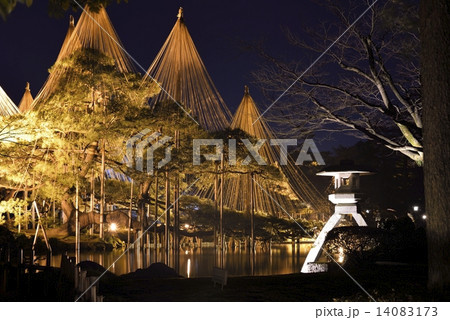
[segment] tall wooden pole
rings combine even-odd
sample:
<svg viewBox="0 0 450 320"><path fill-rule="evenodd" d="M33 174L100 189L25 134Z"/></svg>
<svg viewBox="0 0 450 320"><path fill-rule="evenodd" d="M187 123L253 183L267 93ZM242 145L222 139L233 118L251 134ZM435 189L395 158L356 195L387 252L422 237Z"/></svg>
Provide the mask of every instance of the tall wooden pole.
<svg viewBox="0 0 450 320"><path fill-rule="evenodd" d="M80 233L79 212L79 181L78 172L76 172L76 187L75 208L75 243L76 261L77 265L80 261Z"/></svg>
<svg viewBox="0 0 450 320"><path fill-rule="evenodd" d="M53 224L57 223L56 222L56 202L55 204L56 200L54 199L53 198L52 205L52 210L53 220Z"/></svg>
<svg viewBox="0 0 450 320"><path fill-rule="evenodd" d="M145 235L147 246L146 248L149 250L150 250L151 238L151 233L147 231L150 231L148 230L147 229L149 224L150 216L150 203L148 203L147 206L146 217L145 222L145 231L144 229ZM148 193L149 195L149 192Z"/></svg>
<svg viewBox="0 0 450 320"><path fill-rule="evenodd" d="M224 251L225 247L224 244L223 223L223 203L224 193L223 195L224 187L224 156L222 153L221 164L221 173L220 194L220 241L221 249L220 264L220 268L224 269Z"/></svg>
<svg viewBox="0 0 450 320"><path fill-rule="evenodd" d="M128 231L127 244L127 248L130 248L131 238L132 217L133 196L134 180L131 180L130 193L130 201L128 219Z"/></svg>
<svg viewBox="0 0 450 320"><path fill-rule="evenodd" d="M179 175L178 172L175 179L174 194L174 255L175 259L174 260L175 264L174 264L176 272L179 273L179 224L180 226L179 219L179 199L180 193L179 195L180 190L179 181ZM179 130L175 130L175 147L179 150L180 138L180 134Z"/></svg>
<svg viewBox="0 0 450 320"><path fill-rule="evenodd" d="M166 191L165 200L165 234L164 232L165 238L165 249L165 264L169 266L170 238L169 228L170 226L170 186L169 173L167 170L165 173L165 193Z"/></svg>
<svg viewBox="0 0 450 320"><path fill-rule="evenodd" d="M100 238L104 239L104 221L105 199L105 141L106 140L102 139L101 146L101 162L100 191L101 200L100 203L100 226L99 230L100 230L99 234Z"/></svg>
<svg viewBox="0 0 450 320"><path fill-rule="evenodd" d="M214 209L215 207L214 214L214 220L213 218L214 224L213 229L214 239L214 243L215 257L217 257L216 255L216 251L218 243L217 238L217 230L218 202L219 202L218 195L218 185L219 181L218 172L218 165L216 162L215 164L214 186ZM215 262L217 262L217 258L215 258Z"/></svg>
<svg viewBox="0 0 450 320"><path fill-rule="evenodd" d="M25 186L23 197L24 203L25 203L24 208L24 215L26 215L28 210L27 209L27 203L26 203L28 196L28 191L26 187L26 183ZM25 219L25 230L28 230L29 228L28 223L28 219ZM7 216L9 216L8 214Z"/></svg>
<svg viewBox="0 0 450 320"><path fill-rule="evenodd" d="M55 225L56 221L56 217L55 200L55 190L54 190L56 182L56 176L53 182L53 186L51 201L52 216L53 221L53 225Z"/></svg>
<svg viewBox="0 0 450 320"><path fill-rule="evenodd" d="M32 189L31 199L34 201L36 199L35 195L36 189L34 189L35 185L35 176L33 173L32 179L32 183L33 191ZM32 223L32 229L34 230L36 227L36 215L34 210L32 210L32 218L31 216Z"/></svg>
<svg viewBox="0 0 450 320"><path fill-rule="evenodd" d="M95 172L93 167L92 171L90 185L90 211L92 214L93 219L95 216ZM93 222L90 228L90 235L93 235L94 229L94 224Z"/></svg>
<svg viewBox="0 0 450 320"><path fill-rule="evenodd" d="M140 238L141 250L144 250L145 244L145 235L144 233L146 216L145 209L145 204L142 200L139 206L140 212ZM144 190L144 185L141 185L141 192L140 190L141 195L141 199L146 199L146 196Z"/></svg>
<svg viewBox="0 0 450 320"><path fill-rule="evenodd" d="M173 188L173 198L174 196L173 202L174 200L173 207L174 218L173 233L173 246L174 268L177 273L178 271L178 264L177 266L178 258L177 260L178 252L178 230L177 230L179 226L178 221L178 212L177 207L178 203L177 198L178 198L177 189L177 182L178 178L176 176Z"/></svg>
<svg viewBox="0 0 450 320"><path fill-rule="evenodd" d="M22 221L19 221L18 226L18 232L20 235L21 231L21 227ZM19 212L19 216L22 215L21 210ZM7 215L9 215L8 213ZM26 212L25 213L26 215Z"/></svg>
<svg viewBox="0 0 450 320"><path fill-rule="evenodd" d="M159 184L158 173L159 172L155 171L155 197L155 208L154 215L155 213L154 232L154 260L156 264L158 256L157 254L158 246L158 242L157 225L157 221L159 217L158 214L158 208Z"/></svg>
<svg viewBox="0 0 450 320"><path fill-rule="evenodd" d="M251 248L252 268L252 275L254 275L255 252L255 248L254 227L254 213L255 209L254 188L254 173L252 172L250 176L250 214L251 234Z"/></svg>

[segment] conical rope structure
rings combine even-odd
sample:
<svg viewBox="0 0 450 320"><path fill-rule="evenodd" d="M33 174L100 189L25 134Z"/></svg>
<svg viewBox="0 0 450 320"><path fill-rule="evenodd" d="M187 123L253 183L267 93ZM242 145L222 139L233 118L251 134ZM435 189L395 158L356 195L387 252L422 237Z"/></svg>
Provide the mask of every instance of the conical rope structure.
<svg viewBox="0 0 450 320"><path fill-rule="evenodd" d="M156 96L151 99L150 104L153 107L160 102L174 99L194 117L205 130L212 132L223 130L229 126L231 118L231 113L216 88L197 50L184 21L182 8L180 8L177 21L164 44L145 75L144 81L151 81L154 79L160 84L163 90Z"/></svg>
<svg viewBox="0 0 450 320"><path fill-rule="evenodd" d="M70 39L75 29L75 18L71 15L70 14L69 21L69 27L62 45L60 51L56 60L56 62L60 61L64 58L67 53L66 46L67 48Z"/></svg>
<svg viewBox="0 0 450 320"><path fill-rule="evenodd" d="M2 88L0 85L0 117L5 117L14 115L18 113L19 113L19 111L17 107Z"/></svg>
<svg viewBox="0 0 450 320"><path fill-rule="evenodd" d="M61 61L66 58L79 49L93 49L113 59L119 71L126 73L135 72L135 68L123 48L123 46L113 26L105 9L101 7L98 12L93 12L86 6L76 26L72 16L70 19L69 28L65 39L54 66L46 82L36 97L32 105L32 109L38 104L46 101L54 91L66 70Z"/></svg>
<svg viewBox="0 0 450 320"><path fill-rule="evenodd" d="M239 129L258 139L267 140L258 152L266 160L267 164L278 167L285 179L274 180L265 178L258 174L254 175L254 207L257 212L279 216L285 216L285 210L290 214L298 213L302 208L310 207L317 212L328 213L330 209L326 199L314 186L290 157L286 155L287 165L279 165L280 159L280 150L270 145L269 139L276 139L275 135L264 119L260 117L260 113L254 101L250 95L247 87L245 87L245 93L231 124L231 129ZM248 212L250 195L250 174L229 174L224 184L224 205L232 209ZM214 199L214 188L209 186L198 191L197 196Z"/></svg>
<svg viewBox="0 0 450 320"><path fill-rule="evenodd" d="M30 88L30 84L27 82L24 94L20 102L18 107L20 112L23 113L27 112L27 111L31 110L31 107L34 100L31 93Z"/></svg>

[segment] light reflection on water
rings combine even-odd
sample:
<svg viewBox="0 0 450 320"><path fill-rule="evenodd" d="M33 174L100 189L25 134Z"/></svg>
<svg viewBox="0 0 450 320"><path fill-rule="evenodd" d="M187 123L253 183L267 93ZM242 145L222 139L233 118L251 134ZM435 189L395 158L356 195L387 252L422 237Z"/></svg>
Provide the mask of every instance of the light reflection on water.
<svg viewBox="0 0 450 320"><path fill-rule="evenodd" d="M270 275L295 273L299 272L311 246L310 242L300 244L285 244L273 245L271 250L258 250L256 251L253 275ZM115 264L114 262L125 252L122 250L116 250L109 252L81 252L81 261L89 260L97 263L107 268L111 266L109 271L119 275L135 271L135 270L149 267L151 263L155 263L155 256L154 249L146 249L137 254L136 250L131 250L123 255ZM178 272L181 276L190 278L211 276L214 265L219 263L219 251L215 252L214 248L208 247L206 248L191 248L187 250L180 250L179 257L179 270ZM236 248L235 250L229 249L225 254L224 263L229 275L252 275L252 260L249 250ZM52 255L51 266L59 267L61 262L61 254ZM157 250L157 262L164 262L163 250ZM169 265L175 269L173 252L170 257ZM45 265L45 256L38 260L40 264ZM74 253L69 253L70 256L74 256Z"/></svg>

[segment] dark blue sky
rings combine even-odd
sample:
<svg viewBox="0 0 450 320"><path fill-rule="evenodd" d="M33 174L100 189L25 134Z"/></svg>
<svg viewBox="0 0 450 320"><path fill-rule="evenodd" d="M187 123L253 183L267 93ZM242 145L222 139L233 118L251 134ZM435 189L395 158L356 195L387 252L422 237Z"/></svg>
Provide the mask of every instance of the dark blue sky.
<svg viewBox="0 0 450 320"><path fill-rule="evenodd" d="M185 21L200 54L218 89L231 111L235 111L243 95L243 85L249 84L251 92L260 109L264 110L267 105L259 93L258 87L254 84L251 72L257 70L262 61L255 52L243 50L240 42L264 41L266 47L273 53L295 58L301 52L293 52L285 38L282 27L298 30L305 25L313 26L332 18L325 8L316 5L309 0L245 1L216 1L206 0L184 1L171 1L129 0L128 4L113 4L106 9L127 51L147 70L168 35L176 20L178 8L183 5ZM26 81L30 81L33 97L37 93L47 77L48 70L55 60L67 30L69 11L64 19L49 18L46 0L36 0L30 9L19 4L6 22L0 21L0 85L17 104L21 99ZM349 144L355 140L340 137L337 144ZM73 13L76 18L80 15L80 11ZM332 145L328 144L323 147L327 149Z"/></svg>

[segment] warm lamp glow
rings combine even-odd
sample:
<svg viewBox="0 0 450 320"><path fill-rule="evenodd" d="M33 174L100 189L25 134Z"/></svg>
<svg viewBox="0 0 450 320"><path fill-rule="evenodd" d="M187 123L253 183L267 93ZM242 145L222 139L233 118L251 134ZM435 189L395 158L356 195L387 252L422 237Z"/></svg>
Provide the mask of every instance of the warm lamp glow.
<svg viewBox="0 0 450 320"><path fill-rule="evenodd" d="M115 223L111 223L109 229L112 233L113 232L117 231L117 224Z"/></svg>
<svg viewBox="0 0 450 320"><path fill-rule="evenodd" d="M339 247L338 251L339 253L338 262L341 263L345 260L344 259L345 256L343 247Z"/></svg>

